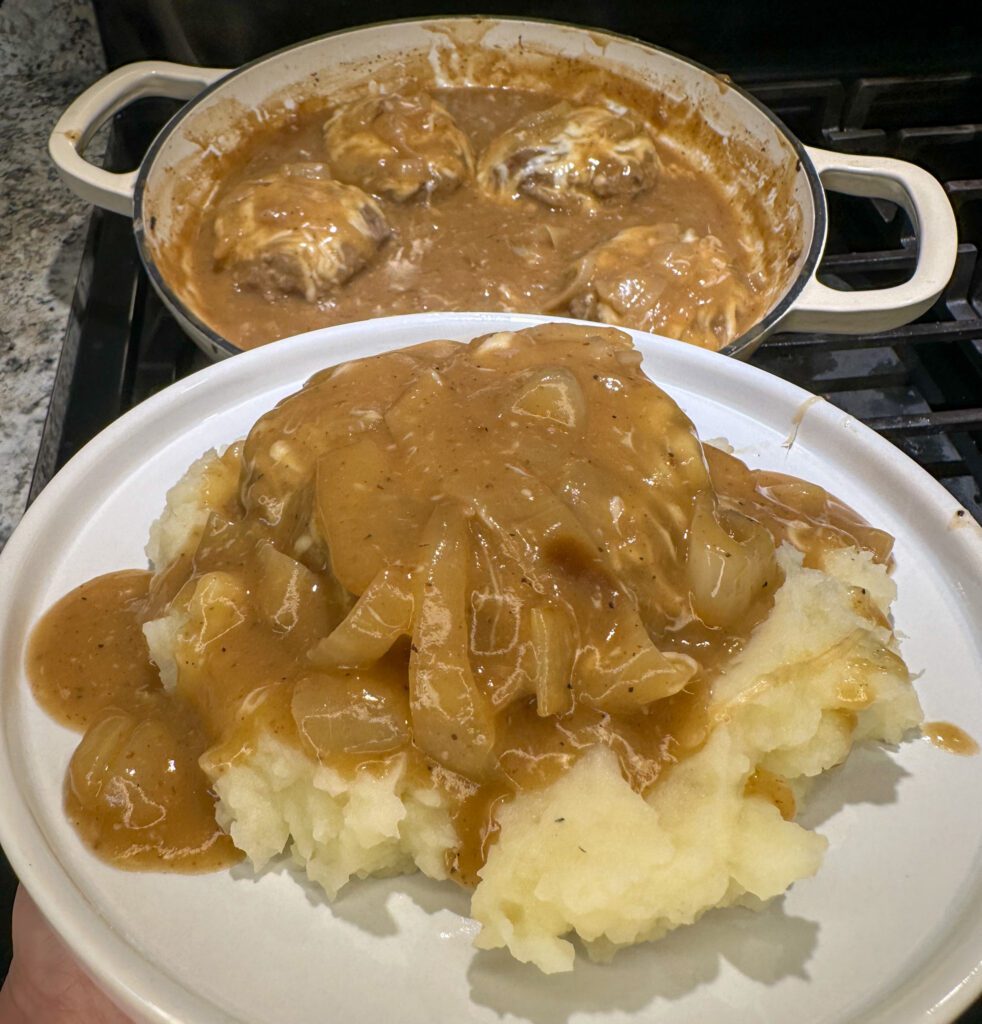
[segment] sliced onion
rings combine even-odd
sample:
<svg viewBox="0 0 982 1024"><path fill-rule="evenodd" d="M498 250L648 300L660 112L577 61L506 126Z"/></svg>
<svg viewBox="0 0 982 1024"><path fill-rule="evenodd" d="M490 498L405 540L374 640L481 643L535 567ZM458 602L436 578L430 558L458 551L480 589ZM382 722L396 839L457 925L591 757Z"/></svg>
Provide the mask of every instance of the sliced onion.
<svg viewBox="0 0 982 1024"><path fill-rule="evenodd" d="M609 713L630 712L679 692L698 670L698 664L687 656L670 652L663 653L656 648L636 611L624 598L615 614L613 627L602 638L582 651L576 665L574 687L578 699L591 706Z"/></svg>
<svg viewBox="0 0 982 1024"><path fill-rule="evenodd" d="M333 631L310 650L308 657L315 666L327 669L339 667L361 667L370 665L386 654L400 636L410 636L415 603L410 574L397 568L384 568L373 580L344 619Z"/></svg>
<svg viewBox="0 0 982 1024"><path fill-rule="evenodd" d="M434 419L432 406L441 399L445 391L445 385L439 372L430 366L420 370L409 387L384 413L384 420L394 439L402 445L414 445L420 443L420 429L428 426L431 430Z"/></svg>
<svg viewBox="0 0 982 1024"><path fill-rule="evenodd" d="M69 767L68 780L71 791L83 807L90 810L98 807L101 800L105 800L104 792L114 776L114 764L134 728L135 720L131 715L121 711L110 710L90 726L72 756Z"/></svg>
<svg viewBox="0 0 982 1024"><path fill-rule="evenodd" d="M413 548L415 540L425 521L426 507L405 494L405 489L392 483L399 478L395 452L387 449L373 437L363 437L355 443L325 454L318 461L316 475L316 509L317 525L329 548L333 571L342 584L353 594L362 594L383 567L402 561Z"/></svg>
<svg viewBox="0 0 982 1024"><path fill-rule="evenodd" d="M535 661L535 689L537 714L541 717L563 714L572 707L572 673L577 651L573 625L567 612L562 609L550 606L538 606L529 610L529 626Z"/></svg>
<svg viewBox="0 0 982 1024"><path fill-rule="evenodd" d="M188 627L182 635L189 641L194 654L201 659L205 657L209 646L231 630L247 621L251 614L247 585L239 575L231 572L216 571L204 574L197 580L188 607L189 616Z"/></svg>
<svg viewBox="0 0 982 1024"><path fill-rule="evenodd" d="M435 509L422 535L424 557L417 575L417 611L410 662L410 700L415 743L429 756L451 770L473 779L481 778L489 768L496 729L490 702L476 684L469 661L466 608L468 555L466 529L460 507L445 502Z"/></svg>
<svg viewBox="0 0 982 1024"><path fill-rule="evenodd" d="M515 412L544 420L568 430L583 430L586 417L586 405L583 393L575 374L566 367L547 367L533 373L523 386L513 403L512 407Z"/></svg>
<svg viewBox="0 0 982 1024"><path fill-rule="evenodd" d="M258 559L261 570L256 596L259 610L277 634L324 635L339 618L339 610L331 600L333 595L318 576L304 565L279 551L270 543L264 543L258 549Z"/></svg>
<svg viewBox="0 0 982 1024"><path fill-rule="evenodd" d="M398 665L383 664L371 670L309 674L296 683L291 703L292 714L303 742L319 759L327 763L340 756L394 752L408 745L410 740L408 696L405 687L406 673L405 662L403 658Z"/></svg>
<svg viewBox="0 0 982 1024"><path fill-rule="evenodd" d="M650 629L658 630L675 621L688 610L686 597L687 587L679 553L684 532L664 510L677 498L681 501L685 496L665 493L657 503L628 477L580 459L568 463L560 492L599 548L603 548L605 559L617 577L636 594L644 621Z"/></svg>
<svg viewBox="0 0 982 1024"><path fill-rule="evenodd" d="M716 509L707 495L698 500L688 536L687 567L694 611L708 625L715 627L733 626L746 616L756 601L774 590L780 579L773 541L768 531L755 521L735 511L721 511Z"/></svg>

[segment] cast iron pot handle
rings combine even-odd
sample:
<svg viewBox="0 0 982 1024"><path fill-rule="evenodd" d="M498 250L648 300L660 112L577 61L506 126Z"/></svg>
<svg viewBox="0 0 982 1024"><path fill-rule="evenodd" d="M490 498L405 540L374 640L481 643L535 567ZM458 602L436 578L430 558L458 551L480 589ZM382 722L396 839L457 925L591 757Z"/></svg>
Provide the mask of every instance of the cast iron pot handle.
<svg viewBox="0 0 982 1024"><path fill-rule="evenodd" d="M957 229L951 206L941 184L925 170L907 162L886 158L842 154L806 147L826 189L853 195L887 199L900 205L909 214L918 242L917 260L913 276L903 284L881 289L842 291L829 288L812 276L779 329L839 333L860 333L891 329L910 322L931 306L950 279L957 255Z"/></svg>
<svg viewBox="0 0 982 1024"><path fill-rule="evenodd" d="M84 157L84 151L93 134L114 114L133 101L145 97L161 97L188 100L219 78L229 73L227 69L206 68L167 62L146 61L126 65L100 79L73 101L58 121L49 139L49 153L64 180L79 197L105 209L129 216L133 214L134 191L138 170L122 173L113 173L88 162Z"/></svg>

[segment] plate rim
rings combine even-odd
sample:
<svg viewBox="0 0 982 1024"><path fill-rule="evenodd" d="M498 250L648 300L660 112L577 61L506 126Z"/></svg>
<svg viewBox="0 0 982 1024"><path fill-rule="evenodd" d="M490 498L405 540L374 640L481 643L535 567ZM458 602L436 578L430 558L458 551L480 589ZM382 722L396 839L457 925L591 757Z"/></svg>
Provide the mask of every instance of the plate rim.
<svg viewBox="0 0 982 1024"><path fill-rule="evenodd" d="M43 526L84 482L88 471L129 437L159 420L176 417L181 407L203 395L212 400L216 412L263 391L263 365L296 362L298 382L309 374L301 369L309 352L323 348L326 366L349 357L347 351L403 327L426 328L437 338L441 324L466 324L473 336L550 322L585 323L557 317L503 313L421 313L322 328L250 351L206 368L163 389L120 417L84 446L49 482L17 526L0 556L0 625L10 619L18 579L29 570L30 552L43 535ZM4 722L0 722L0 769L14 784L0 787L0 841L17 876L46 917L97 983L127 1012L157 1024L173 1024L199 1019L206 998L184 988L119 935L77 886L49 844L20 785ZM817 428L839 430L845 448L872 450L878 472L901 477L911 491L907 496L947 529L948 539L978 581L982 581L982 529L940 483L897 448L859 421L794 384L733 358L641 332L629 332L643 347L646 362L663 350L670 360L690 363L697 371L695 391L702 397L726 404L723 381L798 401L797 433L805 444L807 434ZM931 1006L916 1011L909 1021L953 1020L982 993L982 953L959 979L942 970ZM900 998L911 985L915 996L939 972L936 952L907 984L894 991ZM239 1024L238 1020L207 999L208 1021ZM950 530L947 526L958 516L967 517L966 529ZM146 992L146 971L152 972L154 994ZM4 706L5 687L0 690L0 720ZM337 348L330 347L335 338L345 339ZM868 1020L881 1019L878 1007ZM975 930L982 939L982 921Z"/></svg>

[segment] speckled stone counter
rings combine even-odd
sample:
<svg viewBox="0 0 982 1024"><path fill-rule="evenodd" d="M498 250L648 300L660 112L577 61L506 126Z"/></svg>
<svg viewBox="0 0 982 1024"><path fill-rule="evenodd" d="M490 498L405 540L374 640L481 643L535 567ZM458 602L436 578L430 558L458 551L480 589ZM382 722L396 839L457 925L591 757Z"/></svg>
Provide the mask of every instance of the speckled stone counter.
<svg viewBox="0 0 982 1024"><path fill-rule="evenodd" d="M88 0L5 0L0 7L0 310L0 548L23 513L75 283L89 210L61 181L46 155L47 136L62 110L85 87L104 73L104 62L92 13Z"/></svg>

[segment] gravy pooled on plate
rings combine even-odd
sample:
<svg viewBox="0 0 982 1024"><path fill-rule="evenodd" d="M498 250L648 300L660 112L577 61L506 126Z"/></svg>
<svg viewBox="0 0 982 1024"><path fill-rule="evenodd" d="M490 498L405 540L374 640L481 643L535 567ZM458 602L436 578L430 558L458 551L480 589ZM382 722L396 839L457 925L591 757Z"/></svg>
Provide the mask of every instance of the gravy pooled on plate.
<svg viewBox="0 0 982 1024"><path fill-rule="evenodd" d="M499 809L520 794L545 789L595 747L609 749L634 792L645 794L703 747L717 722L710 710L717 685L772 606L785 574L775 548L786 541L817 568L831 552L856 548L873 562L888 561L893 540L816 486L777 474L749 471L738 459L702 444L681 408L642 373L640 355L621 332L555 324L461 343L437 341L325 369L257 421L246 440L196 468L178 488L194 485L194 501L162 518L152 532L153 572L123 571L86 583L54 605L35 630L28 663L41 706L85 734L69 766L65 804L84 841L99 855L124 867L194 870L226 864L235 853L214 819L211 785L225 770L247 763L267 736L345 777L384 772L398 759L449 807L455 837L447 851L448 872L473 885L494 841ZM792 816L794 797L776 772L761 766L746 786ZM891 631L864 591L853 602L858 621ZM907 672L881 639L861 663ZM835 721L849 732L854 700Z"/></svg>
<svg viewBox="0 0 982 1024"><path fill-rule="evenodd" d="M283 123L258 128L223 164L220 182L202 212L192 212L179 240L178 271L210 326L245 348L318 327L380 316L434 310L478 310L553 313L661 333L717 350L757 321L771 301L770 286L761 288L750 251L719 184L633 111L571 101L549 91L472 87L370 96L332 111L300 109Z"/></svg>

